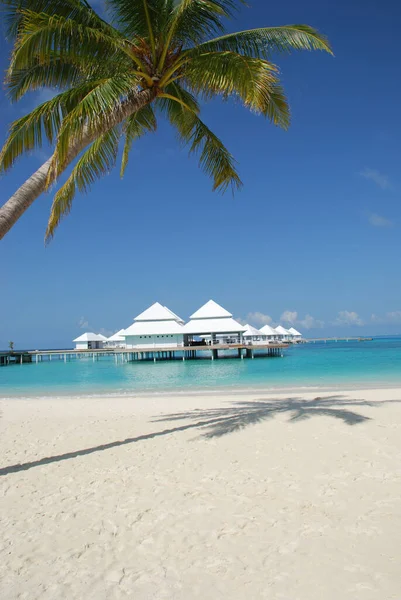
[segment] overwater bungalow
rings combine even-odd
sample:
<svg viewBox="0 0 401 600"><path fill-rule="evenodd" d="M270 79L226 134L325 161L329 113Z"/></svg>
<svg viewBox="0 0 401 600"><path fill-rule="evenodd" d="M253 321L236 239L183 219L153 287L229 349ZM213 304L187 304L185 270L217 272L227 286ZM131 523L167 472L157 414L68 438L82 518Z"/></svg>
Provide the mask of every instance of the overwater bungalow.
<svg viewBox="0 0 401 600"><path fill-rule="evenodd" d="M283 341L290 341L292 338L292 334L286 329L283 326L279 325L279 326L275 328L275 330L277 334L277 339L279 339Z"/></svg>
<svg viewBox="0 0 401 600"><path fill-rule="evenodd" d="M205 338L210 340L210 344L241 343L245 327L235 320L233 318L232 314L212 300L209 301L192 314L188 323L184 325L182 330L185 337L185 343L189 345L196 343L196 338Z"/></svg>
<svg viewBox="0 0 401 600"><path fill-rule="evenodd" d="M295 341L300 341L302 338L302 334L294 328L292 327L288 330L292 335L292 339Z"/></svg>
<svg viewBox="0 0 401 600"><path fill-rule="evenodd" d="M107 339L106 346L110 348L125 348L125 338L122 334L126 330L122 329L117 332L108 338Z"/></svg>
<svg viewBox="0 0 401 600"><path fill-rule="evenodd" d="M247 324L243 333L243 339L245 343L251 344L266 343L266 337L261 330L259 330L251 325Z"/></svg>
<svg viewBox="0 0 401 600"><path fill-rule="evenodd" d="M169 309L157 302L135 317L133 324L121 333L125 340L125 347L128 349L149 348L176 347L178 348L184 346L183 320Z"/></svg>
<svg viewBox="0 0 401 600"><path fill-rule="evenodd" d="M261 328L260 330L264 336L265 336L268 341L273 341L277 339L279 339L279 335L276 330L269 325L266 324L266 325Z"/></svg>
<svg viewBox="0 0 401 600"><path fill-rule="evenodd" d="M75 343L75 350L87 350L102 349L104 346L104 341L108 338L106 338L100 334L96 334L92 332L86 332L72 341Z"/></svg>
<svg viewBox="0 0 401 600"><path fill-rule="evenodd" d="M287 346L285 342L289 340L291 334L283 328L276 330L267 325L260 330L249 324L244 326L233 318L232 314L213 300L209 300L191 315L187 323L167 307L157 302L135 317L131 326L120 330L108 338L102 335L88 332L75 339L75 351L92 350L104 350L105 355L113 352L116 360L139 360L188 359L209 357L213 359L233 356L233 352L239 358L259 356L281 356L281 350ZM95 352L92 357L95 361Z"/></svg>

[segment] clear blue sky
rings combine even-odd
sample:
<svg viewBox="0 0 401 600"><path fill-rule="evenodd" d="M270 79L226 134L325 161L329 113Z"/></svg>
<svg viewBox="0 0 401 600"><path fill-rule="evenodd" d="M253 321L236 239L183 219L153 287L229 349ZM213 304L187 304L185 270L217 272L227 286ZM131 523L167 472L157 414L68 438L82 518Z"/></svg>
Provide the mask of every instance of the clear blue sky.
<svg viewBox="0 0 401 600"><path fill-rule="evenodd" d="M204 107L203 118L226 143L238 161L244 189L234 197L211 192L211 183L198 169L196 160L179 147L169 126L160 123L159 131L136 144L124 179L120 181L118 169L94 186L89 196L77 196L71 215L62 223L53 242L45 249L43 238L51 201L51 193L38 200L0 244L0 274L1 286L0 349L11 339L19 347L70 347L72 339L87 329L113 331L130 325L133 317L157 299L185 318L211 297L242 319L259 326L270 317L276 324L285 310L299 329L309 336L401 333L401 170L401 53L399 45L401 6L397 0L290 0L280 3L252 0L251 8L242 10L232 29L291 23L310 23L330 37L336 58L316 52L276 57L292 107L293 121L289 132L280 131L234 103L211 102ZM44 153L39 152L19 162L0 182L0 204L40 165ZM0 135L4 141L8 123L36 105L39 94L11 107L2 90L0 102ZM7 48L2 41L0 56L5 69Z"/></svg>

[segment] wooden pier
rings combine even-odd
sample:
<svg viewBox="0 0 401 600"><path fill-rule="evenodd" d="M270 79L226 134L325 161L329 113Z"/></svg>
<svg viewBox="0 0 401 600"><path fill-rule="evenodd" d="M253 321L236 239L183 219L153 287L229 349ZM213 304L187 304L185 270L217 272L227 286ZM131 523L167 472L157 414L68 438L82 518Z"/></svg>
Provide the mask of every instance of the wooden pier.
<svg viewBox="0 0 401 600"><path fill-rule="evenodd" d="M55 360L67 362L73 360L90 359L95 362L103 357L114 357L115 362L159 361L178 360L184 361L188 360L209 359L213 360L229 358L250 359L265 357L273 357L282 356L285 349L290 345L286 343L274 343L272 344L223 344L177 347L127 348L108 348L85 350L68 349L56 350L34 350L0 353L0 366L13 364L36 363Z"/></svg>
<svg viewBox="0 0 401 600"><path fill-rule="evenodd" d="M28 363L32 362L32 357L28 351L23 351L1 352L0 350L0 366L5 366L15 364L21 364Z"/></svg>

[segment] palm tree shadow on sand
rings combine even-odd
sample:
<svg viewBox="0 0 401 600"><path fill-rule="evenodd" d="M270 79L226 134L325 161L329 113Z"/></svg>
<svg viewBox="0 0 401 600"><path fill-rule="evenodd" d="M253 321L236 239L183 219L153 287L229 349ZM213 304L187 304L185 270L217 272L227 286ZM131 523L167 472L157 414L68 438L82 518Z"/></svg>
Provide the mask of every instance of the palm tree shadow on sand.
<svg viewBox="0 0 401 600"><path fill-rule="evenodd" d="M290 413L289 421L294 423L299 422L318 416L330 417L341 420L347 425L352 426L368 421L370 417L365 416L354 410L363 407L373 407L383 403L379 401L371 402L360 399L348 399L344 396L338 395L332 395L325 397L317 397L312 400L307 400L301 397L295 397L282 400L273 400L257 399L253 401L242 401L236 402L227 407L208 409L198 409L186 412L172 414L154 419L154 422L170 422L186 420L196 420L198 428L202 428L202 437L209 438L220 437L273 418L279 414Z"/></svg>
<svg viewBox="0 0 401 600"><path fill-rule="evenodd" d="M364 416L355 410L365 407L377 407L391 403L399 403L399 400L390 400L370 402L360 399L347 399L339 394L308 400L298 397L276 400L257 399L252 401L242 401L231 403L225 407L206 409L198 409L185 412L163 415L153 419L152 423L175 423L172 427L121 440L117 440L91 447L75 450L62 454L44 457L34 461L6 466L0 469L0 476L4 476L9 474L80 457L155 438L193 429L201 432L201 437L208 438L221 437L230 433L234 433L247 427L275 417L277 415L289 413L289 422L298 423L310 418L318 416L330 417L341 420L347 425L352 426L368 421L370 417Z"/></svg>

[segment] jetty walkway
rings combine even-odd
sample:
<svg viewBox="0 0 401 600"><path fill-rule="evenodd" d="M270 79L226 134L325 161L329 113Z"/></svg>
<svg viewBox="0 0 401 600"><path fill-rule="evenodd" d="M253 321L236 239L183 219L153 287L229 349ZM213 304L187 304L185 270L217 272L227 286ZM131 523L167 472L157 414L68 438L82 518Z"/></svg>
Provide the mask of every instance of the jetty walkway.
<svg viewBox="0 0 401 600"><path fill-rule="evenodd" d="M237 358L241 359L248 358L275 357L283 355L283 351L287 349L290 344L284 343L267 343L265 344L228 344L198 345L182 347L149 347L128 349L124 348L109 348L81 350L71 349L49 350L27 350L8 352L0 352L0 366L57 360L66 362L71 360L90 359L95 361L105 357L114 357L116 363L123 362L181 360L209 359L214 360L222 358Z"/></svg>

